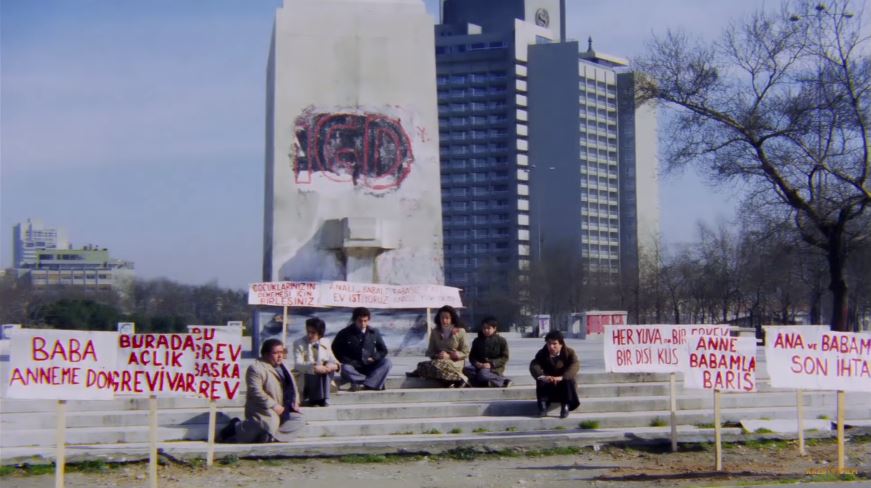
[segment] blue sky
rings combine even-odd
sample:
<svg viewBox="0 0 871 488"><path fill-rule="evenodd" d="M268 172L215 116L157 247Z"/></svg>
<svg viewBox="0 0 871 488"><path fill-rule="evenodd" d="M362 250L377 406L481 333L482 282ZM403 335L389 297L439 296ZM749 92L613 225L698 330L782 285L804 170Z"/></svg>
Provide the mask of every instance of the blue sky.
<svg viewBox="0 0 871 488"><path fill-rule="evenodd" d="M135 261L139 277L163 277L194 284L215 280L223 286L242 287L260 279L263 207L265 68L274 12L281 0L150 0L144 3L109 0L3 0L0 4L0 258L4 267L11 265L11 227L28 216L65 229L74 245L95 244L108 247L115 257ZM709 1L689 0L567 0L568 37L584 40L592 34L596 50L627 57L640 54L651 33L679 27L704 38L720 31L728 20L765 4L756 0ZM694 240L696 222L732 218L735 209L728 190L713 191L691 174L664 176L661 187L662 227L665 243ZM425 1L431 12L437 12L434 0Z"/></svg>

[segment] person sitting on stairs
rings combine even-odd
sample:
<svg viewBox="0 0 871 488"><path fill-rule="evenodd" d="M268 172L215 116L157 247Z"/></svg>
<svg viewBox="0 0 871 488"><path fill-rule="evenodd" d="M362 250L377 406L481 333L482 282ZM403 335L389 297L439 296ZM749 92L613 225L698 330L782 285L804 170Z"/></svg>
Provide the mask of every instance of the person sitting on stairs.
<svg viewBox="0 0 871 488"><path fill-rule="evenodd" d="M543 417L547 414L551 402L557 402L561 403L560 418L567 418L570 411L575 410L580 404L577 392L576 377L580 366L578 357L574 350L566 346L563 334L559 331L554 330L547 333L545 337L545 346L537 352L530 364L530 373L536 381L536 393L539 415Z"/></svg>

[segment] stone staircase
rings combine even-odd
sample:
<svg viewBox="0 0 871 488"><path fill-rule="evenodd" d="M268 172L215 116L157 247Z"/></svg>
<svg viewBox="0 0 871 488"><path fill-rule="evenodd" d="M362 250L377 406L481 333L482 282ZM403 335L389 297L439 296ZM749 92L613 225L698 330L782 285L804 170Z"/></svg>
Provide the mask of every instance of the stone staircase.
<svg viewBox="0 0 871 488"><path fill-rule="evenodd" d="M217 457L229 454L240 456L293 456L396 452L434 452L461 447L547 447L643 439L668 439L669 393L668 374L612 374L595 370L593 352L597 351L595 344L572 344L582 356L582 373L578 378L581 406L566 419L558 419L556 407L546 418L537 417L534 386L523 361L510 362L507 373L514 381L513 387L501 389L453 389L435 388L425 380L398 376L411 369L418 358L394 358L394 376L388 379L387 391L335 392L328 408L304 408L307 424L300 437L288 444L252 445L217 445ZM146 458L148 435L148 399L130 398L105 401L69 401L66 408L67 457L72 461L86 459L128 460ZM0 400L0 463L7 464L53 458L55 431L55 401ZM176 457L205 457L209 406L204 400L180 398L161 398L158 402L159 448ZM726 422L757 419L795 419L796 411L794 391L772 389L761 372L757 392L746 394L722 394L722 420ZM681 441L709 440L714 431L703 426L712 422L713 393L684 389L678 381L678 421ZM836 395L832 392L815 392L804 395L805 419L836 417ZM871 418L871 394L847 394L846 417L851 424L868 425ZM242 417L243 395L236 400L218 402L218 429L232 417ZM725 429L726 438L741 436L740 428Z"/></svg>

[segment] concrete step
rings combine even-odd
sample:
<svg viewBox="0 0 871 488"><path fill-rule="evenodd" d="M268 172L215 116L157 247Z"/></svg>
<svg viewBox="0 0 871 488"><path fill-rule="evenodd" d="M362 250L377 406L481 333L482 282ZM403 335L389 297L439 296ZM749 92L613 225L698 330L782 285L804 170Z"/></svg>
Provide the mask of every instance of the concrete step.
<svg viewBox="0 0 871 488"><path fill-rule="evenodd" d="M591 404L585 403L566 419L555 418L557 405L548 417L538 419L534 401L517 401L495 406L475 404L458 406L468 415L483 411L484 415L473 415L453 417L417 417L358 419L345 419L333 418L322 420L307 417L307 424L300 437L306 438L344 436L398 435L409 434L486 431L491 432L529 432L533 431L577 428L582 421L595 421L600 427L639 428L648 427L655 421L668 420L669 410L609 411L596 411ZM105 427L70 428L66 432L68 444L87 444L141 442L147 442L147 426L133 425L120 428L113 426ZM38 445L51 446L54 442L54 428L8 429L4 428L0 437L1 448ZM722 412L723 421L758 419L795 418L795 409L792 405L786 407L770 406L746 408L733 408L725 400ZM197 421L159 427L158 437L161 441L202 440L207 438L207 423L201 413ZM710 408L677 411L679 425L710 423L713 414ZM847 407L846 418L862 421L871 418L871 405ZM832 405L806 408L806 419L824 415L833 418L836 408ZM423 406L416 412L405 412L406 415L426 413L429 406ZM390 412L396 414L408 407L403 405ZM326 413L329 409L316 409Z"/></svg>
<svg viewBox="0 0 871 488"><path fill-rule="evenodd" d="M325 408L313 407L303 409L308 421L334 420L356 420L459 417L480 416L534 415L535 411L534 392L531 388L521 389L512 390L517 398L502 395L483 401L371 403L361 404L334 404ZM122 428L148 425L148 410L109 411L96 410L70 412L65 419L67 429L112 426ZM634 412L649 410L665 410L669 408L669 398L662 396L629 396L612 398L583 398L581 409L586 412L609 412L613 411ZM208 412L202 408L176 408L158 410L158 424L164 426L185 426L208 423ZM11 431L53 427L56 422L54 415L35 415L31 413L8 413L0 416L0 429ZM753 393L752 405L756 407L792 407L795 403L795 396L787 392ZM680 396L676 406L681 410L712 408L713 398L709 395ZM828 407L836 405L836 396L832 394L804 397L804 404L809 407ZM735 394L722 396L723 407L736 409L748 404L748 399L745 395ZM240 405L219 410L221 423L228 417L243 417L243 409Z"/></svg>

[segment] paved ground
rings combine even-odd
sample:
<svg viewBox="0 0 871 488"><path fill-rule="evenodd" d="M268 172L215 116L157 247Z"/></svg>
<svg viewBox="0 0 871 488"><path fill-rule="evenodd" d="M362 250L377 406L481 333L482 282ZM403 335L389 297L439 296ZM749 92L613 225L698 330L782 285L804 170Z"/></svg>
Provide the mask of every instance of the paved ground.
<svg viewBox="0 0 871 488"><path fill-rule="evenodd" d="M833 442L810 446L806 457L798 457L794 444L786 443L758 446L731 446L723 452L724 471L718 473L713 470L714 454L705 446L688 446L691 450L675 453L607 446L579 449L571 455L536 456L525 454L488 455L462 460L439 457L409 457L362 463L349 459L277 459L243 460L207 468L171 463L160 467L160 487L237 487L256 486L260 488L286 487L334 488L340 486L351 486L355 488L432 487L558 487L595 486L601 487L680 486L749 486L793 482L836 481L829 473L836 455ZM121 488L142 486L146 481L146 464L138 463L109 468L100 473L70 473L65 486ZM859 480L849 486L871 486L871 440L848 443L848 464ZM34 488L53 485L53 475L25 476L18 474L0 478L2 487Z"/></svg>

